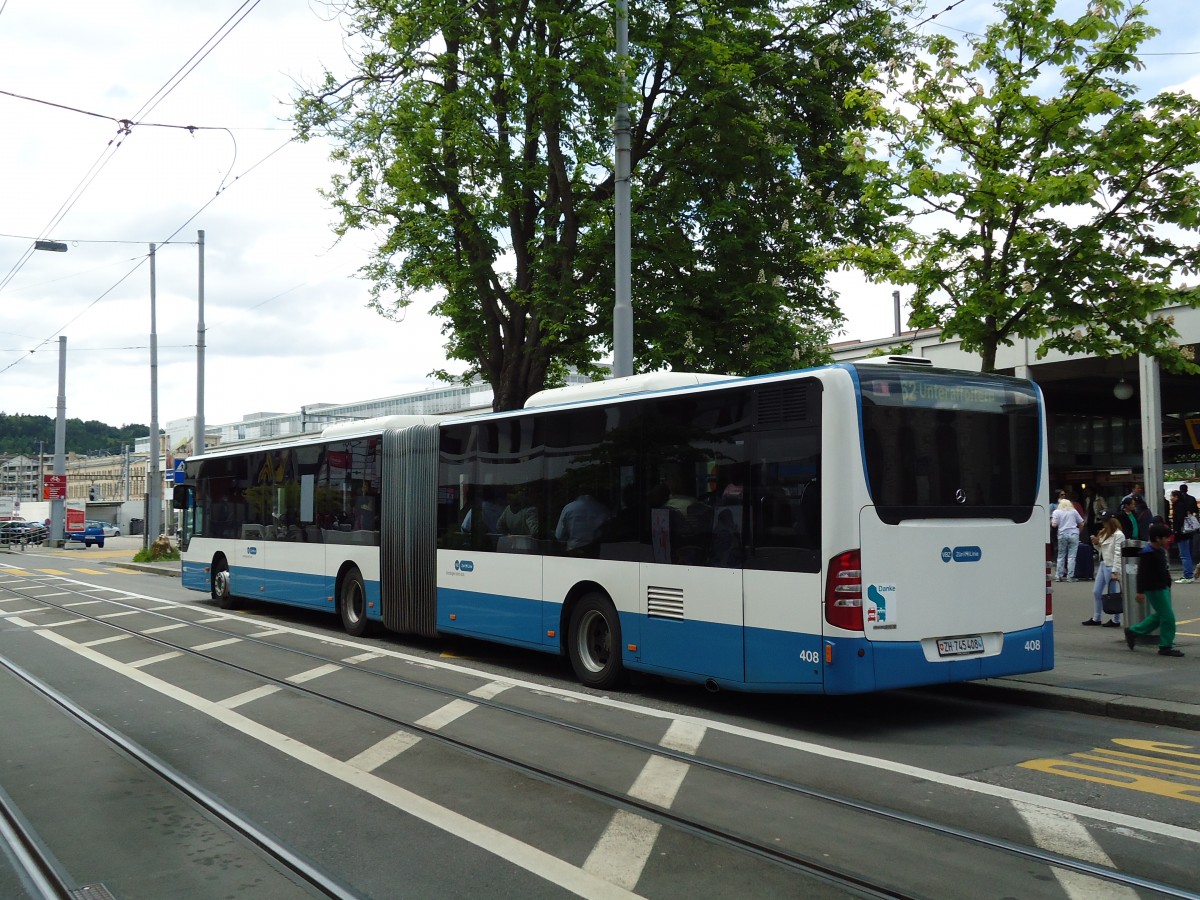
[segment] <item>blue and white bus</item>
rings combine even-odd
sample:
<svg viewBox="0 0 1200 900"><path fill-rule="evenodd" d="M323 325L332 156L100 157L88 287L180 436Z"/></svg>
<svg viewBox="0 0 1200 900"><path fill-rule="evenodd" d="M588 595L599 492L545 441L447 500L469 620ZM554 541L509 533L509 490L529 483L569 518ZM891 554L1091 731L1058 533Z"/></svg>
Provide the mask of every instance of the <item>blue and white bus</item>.
<svg viewBox="0 0 1200 900"><path fill-rule="evenodd" d="M567 656L582 683L610 689L629 669L746 691L851 693L1049 670L1053 660L1051 593L1046 564L1049 502L1043 403L1036 384L1004 376L941 370L899 358L748 378L651 375L541 392L520 411L451 418L407 416L345 424L286 441L216 450L189 460L174 505L183 511L182 584L209 593L222 607L250 598L337 612L351 635L376 622L400 634L463 635Z"/></svg>

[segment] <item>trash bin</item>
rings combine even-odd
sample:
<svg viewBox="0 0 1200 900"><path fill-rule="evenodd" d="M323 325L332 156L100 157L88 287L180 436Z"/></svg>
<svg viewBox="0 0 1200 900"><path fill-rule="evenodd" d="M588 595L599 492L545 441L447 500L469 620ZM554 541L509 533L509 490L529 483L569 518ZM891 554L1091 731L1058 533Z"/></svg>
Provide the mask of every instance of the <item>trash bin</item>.
<svg viewBox="0 0 1200 900"><path fill-rule="evenodd" d="M1146 617L1145 604L1136 602L1136 579L1138 563L1138 558L1144 545L1144 541L1127 539L1123 544L1122 555L1123 573L1122 577L1123 607L1122 623L1126 628L1140 621Z"/></svg>
<svg viewBox="0 0 1200 900"><path fill-rule="evenodd" d="M142 535L144 528L144 520L139 518L130 518L129 531L130 535Z"/></svg>

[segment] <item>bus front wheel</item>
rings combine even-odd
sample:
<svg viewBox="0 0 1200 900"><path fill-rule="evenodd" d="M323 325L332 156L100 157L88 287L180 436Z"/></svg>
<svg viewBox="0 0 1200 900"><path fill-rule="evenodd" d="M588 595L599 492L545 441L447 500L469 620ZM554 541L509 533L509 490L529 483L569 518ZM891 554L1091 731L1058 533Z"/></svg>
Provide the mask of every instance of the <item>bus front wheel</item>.
<svg viewBox="0 0 1200 900"><path fill-rule="evenodd" d="M368 621L366 615L365 589L362 577L357 569L350 569L343 578L338 596L338 610L345 630L349 635L357 637L364 635L367 631Z"/></svg>
<svg viewBox="0 0 1200 900"><path fill-rule="evenodd" d="M568 632L568 655L577 678L585 685L599 689L614 688L623 681L624 671L621 659L621 634L620 621L614 607L607 597L593 592L583 597L572 611Z"/></svg>
<svg viewBox="0 0 1200 900"><path fill-rule="evenodd" d="M231 582L229 568L224 557L218 557L211 565L211 597L221 609L233 609L236 605L236 601L231 592Z"/></svg>

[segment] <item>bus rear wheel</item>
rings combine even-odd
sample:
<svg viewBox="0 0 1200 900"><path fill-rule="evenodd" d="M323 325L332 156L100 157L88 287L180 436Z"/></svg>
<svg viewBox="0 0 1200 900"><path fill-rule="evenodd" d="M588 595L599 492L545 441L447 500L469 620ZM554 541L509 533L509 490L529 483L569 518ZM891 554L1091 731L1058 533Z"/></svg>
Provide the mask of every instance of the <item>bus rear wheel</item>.
<svg viewBox="0 0 1200 900"><path fill-rule="evenodd" d="M357 637L362 636L366 633L368 625L366 614L365 588L361 573L356 569L350 569L343 577L338 595L338 610L345 630L349 635Z"/></svg>
<svg viewBox="0 0 1200 900"><path fill-rule="evenodd" d="M231 579L228 564L223 556L214 560L211 566L211 597L221 609L231 609L236 607L236 601L231 592Z"/></svg>
<svg viewBox="0 0 1200 900"><path fill-rule="evenodd" d="M609 689L617 686L623 681L624 671L621 659L621 636L620 621L615 609L607 597L598 593L591 593L582 598L572 612L568 630L568 654L576 677L585 685L599 689Z"/></svg>

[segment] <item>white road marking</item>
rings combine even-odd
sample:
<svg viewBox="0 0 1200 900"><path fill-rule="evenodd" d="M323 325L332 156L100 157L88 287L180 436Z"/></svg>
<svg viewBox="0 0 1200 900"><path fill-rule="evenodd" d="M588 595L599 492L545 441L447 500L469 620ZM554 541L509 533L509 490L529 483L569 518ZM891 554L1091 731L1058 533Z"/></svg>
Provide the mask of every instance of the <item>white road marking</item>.
<svg viewBox="0 0 1200 900"><path fill-rule="evenodd" d="M345 658L341 661L345 664L357 664L384 657L384 654L372 651Z"/></svg>
<svg viewBox="0 0 1200 900"><path fill-rule="evenodd" d="M584 864L584 870L631 891L635 888L654 845L660 830L660 825L634 813L618 809Z"/></svg>
<svg viewBox="0 0 1200 900"><path fill-rule="evenodd" d="M420 738L406 731L397 731L348 760L348 764L364 771L370 772L399 755L410 747L419 742Z"/></svg>
<svg viewBox="0 0 1200 900"><path fill-rule="evenodd" d="M140 609L130 609L98 615L96 618L105 620L115 618L144 613L144 610Z"/></svg>
<svg viewBox="0 0 1200 900"><path fill-rule="evenodd" d="M195 651L201 651L243 642L241 638L225 638L194 646L188 649Z"/></svg>
<svg viewBox="0 0 1200 900"><path fill-rule="evenodd" d="M287 681L295 684L299 684L341 671L343 667L339 665L331 664L327 664L287 677Z"/></svg>
<svg viewBox="0 0 1200 900"><path fill-rule="evenodd" d="M598 697L571 690L483 672L458 663L416 656L380 647L371 653L429 669L435 669L503 683L547 696L556 696L572 702L585 703L690 725L841 762L930 782L976 794L1069 814L1114 826L1127 828L1200 845L1200 831L1003 787L871 756L853 753L807 741L801 741L724 722L677 714L607 697ZM362 652L364 646L351 639L279 625L276 631ZM231 614L210 617L199 622L214 622L241 618ZM161 598L129 592L130 597L160 602ZM10 618L10 622L31 628L40 627L25 620ZM198 609L193 604L179 603L178 609ZM64 578L56 580L80 584L87 583ZM9 583L24 583L24 578L14 578ZM41 610L21 610L25 614ZM0 612L0 617L16 615Z"/></svg>
<svg viewBox="0 0 1200 900"><path fill-rule="evenodd" d="M90 620L79 618L73 618L56 622L42 623L36 626L40 628L56 628L76 624L88 622ZM18 621L14 619L13 621Z"/></svg>
<svg viewBox="0 0 1200 900"><path fill-rule="evenodd" d="M36 629L36 633L66 649L212 718L228 727L328 776L333 777L437 828L459 838L581 897L603 900L635 896L619 886L606 881L537 848L422 797L245 717L222 704L213 702L132 667L114 660L50 631Z"/></svg>
<svg viewBox="0 0 1200 900"><path fill-rule="evenodd" d="M120 634L112 636L93 640L81 643L83 646L90 647L131 639L134 635L126 634Z"/></svg>
<svg viewBox="0 0 1200 900"><path fill-rule="evenodd" d="M700 722L681 719L676 719L670 725L665 735L660 741L660 745L666 748L691 755L696 754L707 729L706 725Z"/></svg>
<svg viewBox="0 0 1200 900"><path fill-rule="evenodd" d="M222 707L228 709L234 709L245 704L279 692L283 688L273 685L264 685L217 702Z"/></svg>
<svg viewBox="0 0 1200 900"><path fill-rule="evenodd" d="M634 889L652 852L661 828L660 824L634 813L618 809L585 862L585 869L615 882L630 890ZM629 791L630 796L669 810L690 767L684 762L664 757L651 756ZM696 722L677 720L670 725L660 743L663 747L691 754L696 752L707 728Z"/></svg>
<svg viewBox="0 0 1200 900"><path fill-rule="evenodd" d="M1039 847L1059 855L1110 868L1114 867L1113 862L1075 816L1057 811L1049 810L1020 801L1014 801L1013 805L1027 825L1035 842ZM1128 886L1116 884L1087 874L1052 867L1052 871L1066 895L1073 900L1136 900L1138 893Z"/></svg>
<svg viewBox="0 0 1200 900"><path fill-rule="evenodd" d="M152 634L189 627L189 623L178 622L180 623L177 623L145 629L140 632L141 634L146 635Z"/></svg>
<svg viewBox="0 0 1200 900"><path fill-rule="evenodd" d="M44 607L7 611L0 611L0 617L19 616L19 615L43 613L48 611L48 609ZM14 619L13 621L18 621Z"/></svg>
<svg viewBox="0 0 1200 900"><path fill-rule="evenodd" d="M494 681L483 685L469 692L470 696L485 700L491 699L503 692L511 688L511 685L503 682Z"/></svg>
<svg viewBox="0 0 1200 900"><path fill-rule="evenodd" d="M128 663L128 665L136 668L140 668L164 661L176 658L183 655L181 652L175 651L165 653Z"/></svg>
<svg viewBox="0 0 1200 900"><path fill-rule="evenodd" d="M477 708L477 704L460 699L456 699L427 715L416 722L417 726L431 730L438 730L451 723L471 711Z"/></svg>

